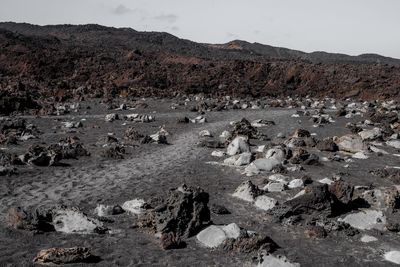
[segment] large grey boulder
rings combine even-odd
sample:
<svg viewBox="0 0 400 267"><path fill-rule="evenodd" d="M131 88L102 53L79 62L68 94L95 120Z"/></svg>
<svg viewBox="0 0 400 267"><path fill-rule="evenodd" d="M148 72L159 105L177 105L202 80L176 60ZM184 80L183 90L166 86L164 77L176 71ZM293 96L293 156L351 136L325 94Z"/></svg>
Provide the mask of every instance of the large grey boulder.
<svg viewBox="0 0 400 267"><path fill-rule="evenodd" d="M240 228L234 223L232 223L228 225L220 226L212 225L210 226L198 233L196 237L199 242L203 245L210 248L215 248L219 246L226 240L229 238L237 239L240 235Z"/></svg>
<svg viewBox="0 0 400 267"><path fill-rule="evenodd" d="M236 138L232 140L232 142L228 145L227 150L227 154L231 156L242 153L246 152L250 152L250 147L248 143L248 138L247 138L243 136L237 136Z"/></svg>
<svg viewBox="0 0 400 267"><path fill-rule="evenodd" d="M358 133L358 134L362 139L363 140L373 140L381 137L382 136L382 132L380 128L375 127L375 128L368 130L364 130Z"/></svg>
<svg viewBox="0 0 400 267"><path fill-rule="evenodd" d="M239 185L239 186L232 195L232 196L249 202L253 202L257 196L258 196L262 193L260 189L250 181L246 181Z"/></svg>
<svg viewBox="0 0 400 267"><path fill-rule="evenodd" d="M357 135L350 134L341 137L336 140L336 144L338 145L339 149L339 150L352 153L356 153L366 149L366 147L361 138L361 137Z"/></svg>

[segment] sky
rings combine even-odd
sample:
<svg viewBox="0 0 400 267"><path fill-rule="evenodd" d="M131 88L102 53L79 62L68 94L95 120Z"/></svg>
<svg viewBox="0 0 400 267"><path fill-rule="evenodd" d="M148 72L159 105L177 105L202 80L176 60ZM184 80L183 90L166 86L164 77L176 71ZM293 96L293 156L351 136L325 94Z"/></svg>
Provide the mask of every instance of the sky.
<svg viewBox="0 0 400 267"><path fill-rule="evenodd" d="M307 52L323 51L356 55L364 53L375 53L400 58L400 0L235 0L24 0L0 0L0 21L26 22L39 25L56 24L82 24L93 23L116 27L128 27L141 31L161 31L168 32L178 37L204 43L224 43L237 39L300 50Z"/></svg>

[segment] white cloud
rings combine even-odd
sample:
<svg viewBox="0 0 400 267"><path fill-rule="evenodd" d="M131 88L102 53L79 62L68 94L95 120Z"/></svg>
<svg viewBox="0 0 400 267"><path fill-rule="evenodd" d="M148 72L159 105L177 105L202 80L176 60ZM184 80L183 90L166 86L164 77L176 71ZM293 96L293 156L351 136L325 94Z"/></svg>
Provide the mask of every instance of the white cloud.
<svg viewBox="0 0 400 267"><path fill-rule="evenodd" d="M132 12L133 10L129 8L124 5L121 4L117 6L113 11L114 14L120 15L124 15L124 14Z"/></svg>
<svg viewBox="0 0 400 267"><path fill-rule="evenodd" d="M177 15L171 14L160 14L162 15L155 16L154 19L165 22L173 24L171 23L173 23L177 21L178 17Z"/></svg>

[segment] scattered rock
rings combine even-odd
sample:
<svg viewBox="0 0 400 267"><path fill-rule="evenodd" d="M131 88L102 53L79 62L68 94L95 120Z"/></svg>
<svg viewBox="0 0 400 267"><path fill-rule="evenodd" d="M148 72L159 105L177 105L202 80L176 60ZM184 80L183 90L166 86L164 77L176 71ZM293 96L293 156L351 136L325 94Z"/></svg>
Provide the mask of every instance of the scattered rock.
<svg viewBox="0 0 400 267"><path fill-rule="evenodd" d="M105 117L105 121L108 122L112 122L119 119L119 118L118 114L114 113L110 114L107 114Z"/></svg>
<svg viewBox="0 0 400 267"><path fill-rule="evenodd" d="M265 210L267 211L275 207L278 203L278 202L276 199L263 195L259 196L255 199L255 206L263 210Z"/></svg>
<svg viewBox="0 0 400 267"><path fill-rule="evenodd" d="M125 149L123 146L117 144L113 144L113 145L106 147L105 148L100 154L102 157L110 159L124 159Z"/></svg>
<svg viewBox="0 0 400 267"><path fill-rule="evenodd" d="M223 226L219 226L213 225L210 226L198 233L196 237L199 242L203 245L209 248L215 248L219 246L226 240L229 238L235 239L239 237L240 235L240 229L235 223L231 223L231 224Z"/></svg>
<svg viewBox="0 0 400 267"><path fill-rule="evenodd" d="M61 264L82 263L94 263L99 261L99 258L93 255L88 248L82 247L73 247L71 248L53 248L42 250L36 256L33 261L34 263L43 264Z"/></svg>
<svg viewBox="0 0 400 267"><path fill-rule="evenodd" d="M123 213L124 213L124 209L118 205L112 206L114 205L106 205L100 204L96 206L95 213L100 217L101 217L113 215L117 215Z"/></svg>
<svg viewBox="0 0 400 267"><path fill-rule="evenodd" d="M255 185L250 181L249 180L244 182L235 190L235 192L231 195L233 196L246 201L253 202L257 196L261 195L262 191Z"/></svg>
<svg viewBox="0 0 400 267"><path fill-rule="evenodd" d="M382 132L380 128L374 128L370 130L364 130L358 133L358 135L360 135L363 141L364 140L374 140L378 138L382 137Z"/></svg>
<svg viewBox="0 0 400 267"><path fill-rule="evenodd" d="M158 201L158 205L153 209L148 210L140 216L139 226L143 227L160 234L169 233L174 233L177 238L187 238L197 234L200 229L210 221L210 211L207 205L210 196L200 188L190 187L183 185L181 187L169 191L166 197L163 197Z"/></svg>
<svg viewBox="0 0 400 267"><path fill-rule="evenodd" d="M384 254L384 259L387 261L400 265L400 251L389 251Z"/></svg>
<svg viewBox="0 0 400 267"><path fill-rule="evenodd" d="M145 208L146 202L142 199L137 199L137 198L132 200L124 202L122 205L122 209L125 211L129 212L132 214L138 215L143 213L144 212L145 212L144 206Z"/></svg>
<svg viewBox="0 0 400 267"><path fill-rule="evenodd" d="M316 148L322 151L325 151L334 152L338 151L338 147L336 143L331 139L325 139L323 140L318 142L316 146Z"/></svg>
<svg viewBox="0 0 400 267"><path fill-rule="evenodd" d="M228 145L227 150L227 154L231 156L242 153L246 152L250 152L250 148L248 143L248 139L246 137L242 136L238 136Z"/></svg>
<svg viewBox="0 0 400 267"><path fill-rule="evenodd" d="M379 240L375 237L368 235L363 235L360 240L360 241L364 243L368 243L377 241Z"/></svg>
<svg viewBox="0 0 400 267"><path fill-rule="evenodd" d="M384 230L384 229L386 222L386 218L383 213L382 211L372 210L362 210L362 211L355 213L354 213L347 215L343 218L339 218L339 221L342 221L349 224L353 227L357 229L364 230L372 230L370 229Z"/></svg>
<svg viewBox="0 0 400 267"><path fill-rule="evenodd" d="M266 254L268 255L262 255L260 261L257 265L257 267L300 267L300 264L296 263L291 263L286 257L282 256L274 256L270 254Z"/></svg>
<svg viewBox="0 0 400 267"><path fill-rule="evenodd" d="M230 211L225 207L221 205L216 204L212 204L210 209L212 213L220 215L223 215L230 214Z"/></svg>
<svg viewBox="0 0 400 267"><path fill-rule="evenodd" d="M356 153L361 151L365 149L366 148L362 141L361 137L360 137L356 135L346 135L341 137L336 141L336 142L340 150L352 153Z"/></svg>

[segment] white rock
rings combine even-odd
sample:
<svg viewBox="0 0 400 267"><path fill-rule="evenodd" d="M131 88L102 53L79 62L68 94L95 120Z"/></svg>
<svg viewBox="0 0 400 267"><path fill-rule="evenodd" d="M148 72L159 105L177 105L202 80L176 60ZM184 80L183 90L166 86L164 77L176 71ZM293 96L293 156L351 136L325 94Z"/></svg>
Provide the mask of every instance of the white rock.
<svg viewBox="0 0 400 267"><path fill-rule="evenodd" d="M222 226L222 229L225 233L228 238L230 238L237 239L240 235L240 228L237 224L233 223L229 224L224 226Z"/></svg>
<svg viewBox="0 0 400 267"><path fill-rule="evenodd" d="M399 137L400 135L397 133L393 134L390 136L390 139L394 140L399 139Z"/></svg>
<svg viewBox="0 0 400 267"><path fill-rule="evenodd" d="M370 146L370 149L372 152L384 154L386 155L389 154L388 152L382 149L378 148L375 146Z"/></svg>
<svg viewBox="0 0 400 267"><path fill-rule="evenodd" d="M213 151L211 154L211 156L218 157L223 157L225 154L225 152L221 151Z"/></svg>
<svg viewBox="0 0 400 267"><path fill-rule="evenodd" d="M273 208L277 205L278 201L276 199L263 195L259 196L258 196L255 201L255 206L259 208L267 211Z"/></svg>
<svg viewBox="0 0 400 267"><path fill-rule="evenodd" d="M386 218L383 213L382 211L370 210L362 210L362 211L355 213L350 214L344 217L343 219L341 218L337 219L340 221L343 221L349 224L353 227L362 230L370 230L372 229L383 230L386 223Z"/></svg>
<svg viewBox="0 0 400 267"><path fill-rule="evenodd" d="M397 149L400 149L400 140L390 140L386 142L386 144L393 147Z"/></svg>
<svg viewBox="0 0 400 267"><path fill-rule="evenodd" d="M258 187L254 185L251 181L246 181L239 185L239 186L232 195L232 196L249 202L253 202L257 196Z"/></svg>
<svg viewBox="0 0 400 267"><path fill-rule="evenodd" d="M212 133L211 135L210 131L206 130L203 130L199 132L199 136L204 137L212 137Z"/></svg>
<svg viewBox="0 0 400 267"><path fill-rule="evenodd" d="M227 150L227 154L231 156L245 152L250 152L250 148L246 137L242 136L238 136L228 145Z"/></svg>
<svg viewBox="0 0 400 267"><path fill-rule="evenodd" d="M278 166L281 162L278 160L274 158L259 158L261 159L257 159L250 164L250 165L254 165L258 170L263 171L271 171L274 167Z"/></svg>
<svg viewBox="0 0 400 267"><path fill-rule="evenodd" d="M199 123L197 124L205 123L207 121L205 117L201 116L199 116L193 119L191 119L189 120L193 123Z"/></svg>
<svg viewBox="0 0 400 267"><path fill-rule="evenodd" d="M212 225L210 226L198 233L196 237L199 242L203 245L210 248L215 248L222 244L226 239L231 238L235 239L239 237L240 233L240 229L235 223L231 223L231 224L224 226L218 226Z"/></svg>
<svg viewBox="0 0 400 267"><path fill-rule="evenodd" d="M384 259L387 261L400 265L400 251L389 251L384 254Z"/></svg>
<svg viewBox="0 0 400 267"><path fill-rule="evenodd" d="M303 170L302 166L296 165L297 166L286 167L287 171L293 172L297 172Z"/></svg>
<svg viewBox="0 0 400 267"><path fill-rule="evenodd" d="M95 208L95 213L99 216L101 217L106 216L113 215L113 206L100 204Z"/></svg>
<svg viewBox="0 0 400 267"><path fill-rule="evenodd" d="M364 140L373 140L378 138L382 136L382 132L380 128L374 127L376 128L374 128L370 130L364 130L358 133L358 135L360 135L363 141Z"/></svg>
<svg viewBox="0 0 400 267"><path fill-rule="evenodd" d="M224 163L232 165L239 166L248 165L251 161L252 154L248 152L233 156L224 160Z"/></svg>
<svg viewBox="0 0 400 267"><path fill-rule="evenodd" d="M300 264L298 263L293 263L289 262L287 258L283 256L279 256L277 257L270 254L262 256L262 260L258 263L257 267L300 267Z"/></svg>
<svg viewBox="0 0 400 267"><path fill-rule="evenodd" d="M289 180L289 177L285 176L281 174L273 174L269 176L268 175L268 180L273 181L279 182L285 184L287 184Z"/></svg>
<svg viewBox="0 0 400 267"><path fill-rule="evenodd" d="M278 182L271 182L269 183L265 186L264 186L263 190L270 192L281 192L285 190L285 184Z"/></svg>
<svg viewBox="0 0 400 267"><path fill-rule="evenodd" d="M303 195L307 193L306 192L304 189L302 190L296 194L296 195L289 199L290 201L290 199L294 199Z"/></svg>
<svg viewBox="0 0 400 267"><path fill-rule="evenodd" d="M374 242L378 240L376 237L368 235L363 235L360 240L361 242L365 243Z"/></svg>
<svg viewBox="0 0 400 267"><path fill-rule="evenodd" d="M252 176L260 173L260 171L257 167L257 166L252 163L248 165L245 169L243 173L244 174L247 176Z"/></svg>
<svg viewBox="0 0 400 267"><path fill-rule="evenodd" d="M334 181L328 178L324 178L320 180L318 180L319 183L331 185Z"/></svg>
<svg viewBox="0 0 400 267"><path fill-rule="evenodd" d="M83 213L77 210L73 209L62 209L56 211L53 215L53 224L56 231L66 233L72 233L87 234L94 233L96 228L102 226L102 223L99 221L88 217Z"/></svg>
<svg viewBox="0 0 400 267"><path fill-rule="evenodd" d="M145 201L142 199L137 199L137 198L132 200L124 202L122 206L121 205L122 209L133 214L140 214L144 212L143 205L144 207Z"/></svg>
<svg viewBox="0 0 400 267"><path fill-rule="evenodd" d="M225 130L226 131L223 131L219 137L220 137L221 141L222 141L224 142L232 136L230 132Z"/></svg>
<svg viewBox="0 0 400 267"><path fill-rule="evenodd" d="M349 134L350 135L346 135L339 138L338 139L336 142L340 150L348 152L355 153L361 151L365 149L365 146L362 141L361 137L357 135L353 135Z"/></svg>
<svg viewBox="0 0 400 267"><path fill-rule="evenodd" d="M295 179L291 181L290 181L288 185L289 188L292 189L302 187L304 186L304 183L302 179Z"/></svg>
<svg viewBox="0 0 400 267"><path fill-rule="evenodd" d="M199 242L203 245L210 248L214 248L217 247L224 242L227 238L225 233L220 227L213 225L212 225L198 233L196 237Z"/></svg>
<svg viewBox="0 0 400 267"><path fill-rule="evenodd" d="M270 159L268 158L273 158L279 161L283 161L284 160L286 156L285 151L284 151L279 147L269 149L266 153L265 158Z"/></svg>
<svg viewBox="0 0 400 267"><path fill-rule="evenodd" d="M367 159L370 157L363 151L359 151L361 152L358 152L352 155L353 158L360 159Z"/></svg>
<svg viewBox="0 0 400 267"><path fill-rule="evenodd" d="M261 152L261 153L265 151L265 145L261 145L257 147L256 152Z"/></svg>
<svg viewBox="0 0 400 267"><path fill-rule="evenodd" d="M224 164L231 165L235 165L235 164L239 157L239 155L235 155L233 156L232 156L228 158L226 158L223 162Z"/></svg>
<svg viewBox="0 0 400 267"><path fill-rule="evenodd" d="M29 139L34 139L37 137L31 134L24 133L24 134L19 137L19 140L24 141L31 140Z"/></svg>
<svg viewBox="0 0 400 267"><path fill-rule="evenodd" d="M114 113L110 114L107 114L105 117L105 121L107 122L111 122L115 120L118 120L118 114Z"/></svg>

